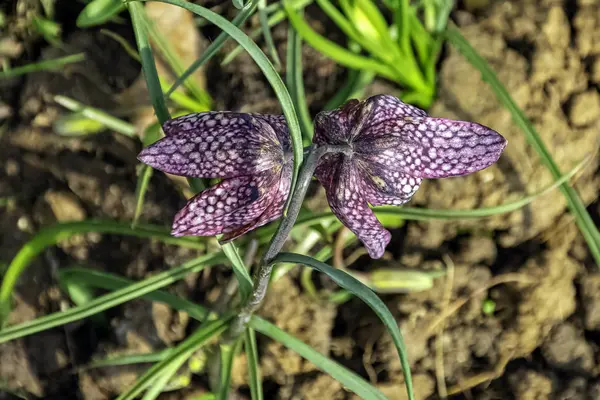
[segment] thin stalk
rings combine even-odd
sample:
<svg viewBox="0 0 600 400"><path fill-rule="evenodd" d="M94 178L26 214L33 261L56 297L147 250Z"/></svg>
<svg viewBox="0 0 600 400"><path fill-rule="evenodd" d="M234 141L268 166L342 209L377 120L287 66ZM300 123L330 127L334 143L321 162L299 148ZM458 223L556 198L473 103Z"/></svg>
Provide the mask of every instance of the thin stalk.
<svg viewBox="0 0 600 400"><path fill-rule="evenodd" d="M305 196L320 158L327 153L348 153L352 150L347 146L318 146L314 145L309 148L308 153L299 171L297 184L292 195L287 214L282 219L265 252L253 277L254 286L251 294L224 336L225 342L233 342L244 330L253 313L258 309L264 299L274 265L273 261L280 252L294 225L299 213Z"/></svg>

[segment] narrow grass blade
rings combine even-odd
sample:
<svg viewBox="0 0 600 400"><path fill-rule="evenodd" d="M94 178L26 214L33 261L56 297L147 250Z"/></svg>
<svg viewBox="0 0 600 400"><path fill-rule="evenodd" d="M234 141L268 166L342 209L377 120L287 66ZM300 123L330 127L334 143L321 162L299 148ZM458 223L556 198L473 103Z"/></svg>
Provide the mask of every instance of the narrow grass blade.
<svg viewBox="0 0 600 400"><path fill-rule="evenodd" d="M275 258L275 262L284 262L307 265L321 272L326 274L341 287L352 292L356 296L365 302L377 315L381 320L390 334L396 347L400 360L404 377L409 400L415 400L414 396L409 362L403 338L396 322L392 314L378 296L368 287L350 275L340 270L335 269L328 265L310 257L302 255L290 253L281 253Z"/></svg>
<svg viewBox="0 0 600 400"><path fill-rule="evenodd" d="M98 368L118 366L123 366L147 363L153 363L161 361L166 357L171 349L167 349L151 353L129 354L119 355L93 361L83 367L77 369L83 371Z"/></svg>
<svg viewBox="0 0 600 400"><path fill-rule="evenodd" d="M108 290L115 291L136 283L135 281L116 275L100 271L93 270L86 268L63 268L59 270L59 280L66 282L71 282L76 283L81 286L86 286L90 288L98 288ZM199 321L205 320L208 316L210 311L190 301L163 291L159 290L141 296L146 300L160 302L166 304L178 310L183 310L190 314L191 317Z"/></svg>
<svg viewBox="0 0 600 400"><path fill-rule="evenodd" d="M168 369L175 365L180 365L192 356L194 352L201 348L207 341L223 332L227 327L231 317L225 317L205 323L195 332L184 341L172 350L168 357L153 366L141 377L136 382L129 390L119 396L116 400L132 400L136 398Z"/></svg>
<svg viewBox="0 0 600 400"><path fill-rule="evenodd" d="M134 215L133 220L131 225L134 230L137 225L142 212L146 193L149 185L150 180L153 174L153 169L149 166L145 164L140 164L139 168L137 184L136 185L136 206Z"/></svg>
<svg viewBox="0 0 600 400"><path fill-rule="evenodd" d="M220 352L220 362L219 389L216 398L218 400L228 400L231 382L231 376L235 357L239 350L241 344L242 342L240 337L234 343L228 344L222 344L219 346Z"/></svg>
<svg viewBox="0 0 600 400"><path fill-rule="evenodd" d="M31 63L26 65L2 71L0 71L0 79L6 79L34 72L43 71L55 71L59 70L66 65L69 64L83 61L85 58L85 53L80 53L49 60L47 60L35 63Z"/></svg>
<svg viewBox="0 0 600 400"><path fill-rule="evenodd" d="M78 28L85 28L101 24L116 16L126 8L122 0L93 0L87 4L77 17L76 24Z"/></svg>
<svg viewBox="0 0 600 400"><path fill-rule="evenodd" d="M286 14L281 3L274 3L266 7L269 9L276 6L276 10L271 14L268 19L268 25L270 29L275 26L281 22L286 19ZM227 65L244 50L239 45L231 51L223 60L220 65ZM292 8L296 10L300 10L304 9L307 5L311 4L315 0L292 0L291 2ZM250 38L254 40L258 38L262 32L261 28L253 30L250 34Z"/></svg>
<svg viewBox="0 0 600 400"><path fill-rule="evenodd" d="M239 9L242 9L244 6L244 1L242 0L232 0L233 6Z"/></svg>
<svg viewBox="0 0 600 400"><path fill-rule="evenodd" d="M152 40L171 68L176 75L180 75L185 72L185 68L178 54L173 49L173 44L168 41L155 27L153 21L149 19L143 7L139 16ZM195 79L186 79L183 84L195 98L207 108L211 108L212 99L205 89L201 87Z"/></svg>
<svg viewBox="0 0 600 400"><path fill-rule="evenodd" d="M254 315L249 322L249 327L283 344L314 364L320 369L329 374L350 390L365 399L378 399L385 400L386 398L379 390L372 386L361 377L340 364L328 358L300 340L282 330L276 326ZM108 290L120 290L132 282L121 277L106 273L81 269L72 269L73 277L86 282L91 286ZM205 320L208 310L200 305L181 298L165 291L158 290L144 296L147 300L160 301L169 305L175 309L187 312L191 317L201 321Z"/></svg>
<svg viewBox="0 0 600 400"><path fill-rule="evenodd" d="M375 72L385 78L395 81L398 79L396 73L383 63L356 54L340 46L319 34L310 27L307 22L294 11L287 1L283 1L288 15L288 19L295 29L307 43L322 53L340 64L352 69L367 70Z"/></svg>
<svg viewBox="0 0 600 400"><path fill-rule="evenodd" d="M239 285L240 294L243 302L250 294L253 287L253 283L248 271L237 249L233 243L229 242L222 245L222 249L224 253L227 257L231 263L237 280Z"/></svg>
<svg viewBox="0 0 600 400"><path fill-rule="evenodd" d="M195 61L181 74L165 94L167 98L171 96L178 87L199 68L211 59L223 46L230 37L226 32L221 32L213 42L205 49L200 58ZM231 22L234 26L239 27L252 15L256 9L256 2L254 1L248 6L241 10Z"/></svg>
<svg viewBox="0 0 600 400"><path fill-rule="evenodd" d="M149 41L147 28L144 22L145 11L142 4L135 2L127 3L131 17L137 44L142 63L142 68L155 113L161 125L169 119L170 117L163 95L151 47Z"/></svg>
<svg viewBox="0 0 600 400"><path fill-rule="evenodd" d="M263 400L262 378L261 376L259 359L255 331L251 328L246 328L244 339L244 347L246 355L248 367L248 378L251 395L251 400Z"/></svg>
<svg viewBox="0 0 600 400"><path fill-rule="evenodd" d="M481 74L484 80L488 82L501 102L511 114L514 120L523 131L527 140L539 155L542 161L551 173L555 180L560 180L561 172L544 143L532 124L521 109L517 105L512 97L504 87L486 61L481 57L456 28L448 28L445 36ZM568 206L575 218L577 224L588 244L591 253L596 263L600 268L600 234L577 191L565 183L559 186L567 201Z"/></svg>
<svg viewBox="0 0 600 400"><path fill-rule="evenodd" d="M106 130L106 126L93 119L87 117L80 113L68 113L70 114L63 115L57 118L52 125L53 131L58 135L68 137L82 137L90 135L94 135Z"/></svg>
<svg viewBox="0 0 600 400"><path fill-rule="evenodd" d="M318 368L328 374L341 383L346 388L366 400L387 400L387 398L376 388L371 385L358 375L335 361L323 355L310 346L293 336L280 329L276 326L258 317L253 316L249 324L251 328L262 334L271 338L297 353L314 364Z"/></svg>
<svg viewBox="0 0 600 400"><path fill-rule="evenodd" d="M258 0L258 7L259 19L261 27L267 48L273 62L278 70L281 68L281 62L279 57L277 51L268 23L268 18L266 10L266 0Z"/></svg>
<svg viewBox="0 0 600 400"><path fill-rule="evenodd" d="M287 121L293 148L294 160L294 170L292 182L290 186L290 194L293 193L299 168L302 163L303 157L303 148L301 131L292 100L281 78L268 59L256 44L242 31L224 18L213 12L201 6L180 0L158 0L161 2L176 5L184 8L208 20L230 35L234 39L251 55L271 85L278 98ZM288 203L292 196L290 195L288 199Z"/></svg>
<svg viewBox="0 0 600 400"><path fill-rule="evenodd" d="M150 386L144 395L142 400L155 400L160 394L169 389L168 387L170 382L172 382L173 378L177 373L180 369L183 364L187 361L187 358L181 357L166 365L165 365L161 371L156 374L157 376L150 381ZM163 362L164 360L158 361Z"/></svg>
<svg viewBox="0 0 600 400"><path fill-rule="evenodd" d="M137 133L135 127L129 123L113 116L105 112L95 108L87 106L69 97L61 95L57 95L53 97L57 103L73 112L79 113L84 116L100 123L107 128L115 131L129 137L136 137Z"/></svg>
<svg viewBox="0 0 600 400"><path fill-rule="evenodd" d="M163 272L145 280L125 287L119 290L97 298L84 305L61 312L52 314L27 322L17 325L8 327L0 331L0 343L21 337L79 320L124 303L133 299L138 298L163 287L167 286L193 272L198 272L211 265L224 261L224 256L220 253L200 257L187 262L176 268Z"/></svg>
<svg viewBox="0 0 600 400"><path fill-rule="evenodd" d="M146 164L140 163L138 166L138 172L136 186L136 206L131 226L134 230L137 225L142 212L146 193L147 192L150 180L153 174L153 169ZM142 138L143 146L147 146L160 139L162 134L159 124L155 123L146 128Z"/></svg>
<svg viewBox="0 0 600 400"><path fill-rule="evenodd" d="M28 242L23 246L11 262L3 278L0 288L0 328L4 324L11 308L11 299L13 290L20 275L38 254L46 248L74 235L89 232L120 234L145 238L155 238L169 244L175 244L198 249L204 249L204 244L193 238L177 238L173 237L161 227L150 225L139 225L136 229L132 229L129 224L112 221L94 220L63 223L43 228Z"/></svg>
<svg viewBox="0 0 600 400"><path fill-rule="evenodd" d="M303 78L302 47L302 39L291 26L288 30L288 42L286 68L287 66L286 77L286 84L294 102L295 107L298 113L305 144L308 145L312 144L313 130L312 120L306 101Z"/></svg>

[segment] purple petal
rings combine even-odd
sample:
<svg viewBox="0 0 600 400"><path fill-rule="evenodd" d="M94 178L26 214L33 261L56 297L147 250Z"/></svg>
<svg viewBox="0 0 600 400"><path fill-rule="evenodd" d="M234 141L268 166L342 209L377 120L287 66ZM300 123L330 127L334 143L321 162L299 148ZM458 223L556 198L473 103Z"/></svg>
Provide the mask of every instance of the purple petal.
<svg viewBox="0 0 600 400"><path fill-rule="evenodd" d="M195 177L218 178L227 178L252 174L266 170L282 163L284 159L284 151L275 129L282 129L279 125L275 128L266 119L248 114L221 112L211 112L186 115L166 122L163 127L167 136L144 149L138 156L139 160L159 170L176 175Z"/></svg>
<svg viewBox="0 0 600 400"><path fill-rule="evenodd" d="M172 228L172 236L211 236L231 232L248 225L253 229L255 220L259 218L271 203L277 191L271 189L277 184L276 180L278 176L270 171L258 175L237 177L224 180L218 184L202 192L193 198L176 214Z"/></svg>
<svg viewBox="0 0 600 400"><path fill-rule="evenodd" d="M373 127L372 132L366 132L355 145L356 152L364 155L365 160L377 163L385 168L401 172L417 178L439 178L466 175L485 168L496 162L506 146L506 140L495 131L480 124L439 118L421 117L409 117L407 118L386 120Z"/></svg>
<svg viewBox="0 0 600 400"><path fill-rule="evenodd" d="M277 219L282 215L285 204L289 194L292 176L292 164L288 162L282 169L277 190L270 204L265 211L261 214L259 218L251 223L240 228L225 234L220 241L224 243L235 239L251 230L255 229Z"/></svg>
<svg viewBox="0 0 600 400"><path fill-rule="evenodd" d="M409 201L418 189L422 181L422 178L416 178L403 172L387 168L377 162L363 162L360 158L357 162L359 169L360 178L364 181L360 189L364 191L364 196L367 201L374 206L385 205L402 205Z"/></svg>
<svg viewBox="0 0 600 400"><path fill-rule="evenodd" d="M366 200L363 196L363 190L359 185L360 179L351 161L342 156L337 156L324 160L317 171L317 177L326 190L327 198L331 209L341 222L357 235L364 244L372 258L380 258L384 253L385 248L391 239L391 234L381 225L368 205Z"/></svg>
<svg viewBox="0 0 600 400"><path fill-rule="evenodd" d="M313 142L317 144L341 144L348 143L352 130L356 124L357 118L361 103L354 99L349 101L341 107L335 110L331 111L320 112L315 118L315 126Z"/></svg>
<svg viewBox="0 0 600 400"><path fill-rule="evenodd" d="M290 139L290 135L285 116L281 115L259 114L249 114L255 117L265 120L268 124L272 126L277 136L279 142L285 151L292 151L292 148Z"/></svg>

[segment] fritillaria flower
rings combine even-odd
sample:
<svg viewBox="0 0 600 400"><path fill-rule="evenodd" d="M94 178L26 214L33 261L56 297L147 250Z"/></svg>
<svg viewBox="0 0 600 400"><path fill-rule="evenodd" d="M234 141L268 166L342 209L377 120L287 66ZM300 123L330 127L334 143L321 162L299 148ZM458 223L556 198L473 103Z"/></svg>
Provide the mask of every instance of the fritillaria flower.
<svg viewBox="0 0 600 400"><path fill-rule="evenodd" d="M316 176L325 189L331 209L344 225L354 232L366 247L371 257L380 258L392 235L382 226L368 205L400 205L406 203L418 189L423 178L440 178L466 175L485 168L496 162L506 145L506 141L500 134L480 124L430 117L422 110L404 103L390 95L378 95L361 102L353 99L337 110L318 114L315 121L314 143L318 145L346 145L350 147L350 153L329 153L323 157L316 171Z"/></svg>
<svg viewBox="0 0 600 400"><path fill-rule="evenodd" d="M165 137L144 149L138 156L139 160L157 169L173 175L207 178L222 178L220 182L192 198L175 216L172 228L172 236L208 236L224 234L222 241L229 241L249 231L276 219L281 216L290 187L292 171L292 155L288 129L283 116L226 112L206 112L187 115L167 121L163 126Z"/></svg>

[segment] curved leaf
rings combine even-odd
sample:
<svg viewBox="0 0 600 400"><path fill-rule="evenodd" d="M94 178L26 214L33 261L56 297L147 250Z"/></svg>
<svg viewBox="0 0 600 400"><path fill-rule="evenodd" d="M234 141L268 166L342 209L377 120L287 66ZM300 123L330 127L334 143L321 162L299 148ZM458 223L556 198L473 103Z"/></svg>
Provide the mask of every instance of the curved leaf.
<svg viewBox="0 0 600 400"><path fill-rule="evenodd" d="M11 308L10 303L13 290L20 275L40 252L46 248L77 234L92 232L118 234L148 238L155 238L169 244L175 244L190 248L203 249L205 245L196 238L186 237L177 238L170 235L168 231L159 226L144 224L137 225L135 229L126 223L106 220L88 220L86 221L61 223L43 228L28 242L23 246L11 262L3 278L0 288L0 328L5 321Z"/></svg>
<svg viewBox="0 0 600 400"><path fill-rule="evenodd" d="M93 0L87 4L77 17L76 24L78 28L85 28L101 24L114 17L124 10L125 6L122 0Z"/></svg>
<svg viewBox="0 0 600 400"><path fill-rule="evenodd" d="M391 313L379 297L368 287L347 273L336 269L324 263L310 257L302 255L290 253L281 253L275 258L274 262L283 262L306 265L326 274L341 287L351 292L362 300L377 314L392 337L400 358L407 392L409 400L414 400L414 397L410 367L404 342L401 333L395 320Z"/></svg>
<svg viewBox="0 0 600 400"><path fill-rule="evenodd" d="M166 271L140 282L135 283L118 290L97 298L82 306L75 307L65 311L48 315L17 325L8 327L0 331L0 343L21 337L85 318L128 301L145 295L185 277L189 273L200 271L208 266L224 261L222 253L204 256L187 262L176 268Z"/></svg>

